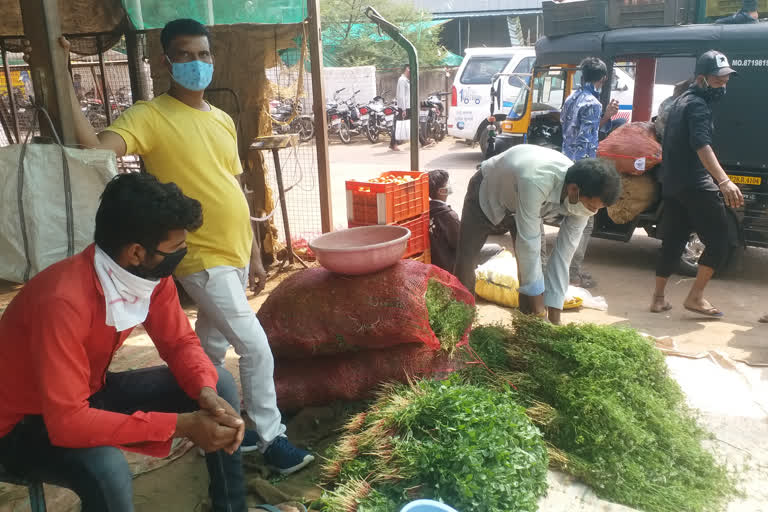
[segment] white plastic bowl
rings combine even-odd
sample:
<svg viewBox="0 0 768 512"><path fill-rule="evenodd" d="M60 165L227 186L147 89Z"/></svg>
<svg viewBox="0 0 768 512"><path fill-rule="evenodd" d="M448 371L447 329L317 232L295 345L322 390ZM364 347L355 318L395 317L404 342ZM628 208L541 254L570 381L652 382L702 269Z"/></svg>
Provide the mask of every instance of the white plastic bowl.
<svg viewBox="0 0 768 512"><path fill-rule="evenodd" d="M405 252L411 233L406 227L386 225L373 225L342 230L328 233L317 238L309 244L319 263L328 270L336 273L348 275L361 275L376 272L393 265L399 261Z"/></svg>

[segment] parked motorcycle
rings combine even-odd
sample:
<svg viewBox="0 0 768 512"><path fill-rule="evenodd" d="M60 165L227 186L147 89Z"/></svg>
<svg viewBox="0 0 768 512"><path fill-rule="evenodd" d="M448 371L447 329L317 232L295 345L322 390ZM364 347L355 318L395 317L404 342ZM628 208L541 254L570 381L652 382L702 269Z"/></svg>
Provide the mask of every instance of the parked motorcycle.
<svg viewBox="0 0 768 512"><path fill-rule="evenodd" d="M270 101L270 115L273 121L272 128L274 134L284 134L293 133L298 134L300 142L308 142L314 135L314 122L312 116L302 114L302 107L300 103L295 103L290 97L282 100L276 100Z"/></svg>
<svg viewBox="0 0 768 512"><path fill-rule="evenodd" d="M329 134L337 134L342 142L346 144L351 141L351 137L349 129L349 112L346 104L339 99L339 94L347 88L341 88L335 92L332 100L326 102L326 112Z"/></svg>
<svg viewBox="0 0 768 512"><path fill-rule="evenodd" d="M97 98L91 97L87 97L80 101L81 109L84 116L95 130L100 131L106 128L108 124L103 104L101 100Z"/></svg>
<svg viewBox="0 0 768 512"><path fill-rule="evenodd" d="M346 121L348 128L349 136L347 140L342 139L342 142L346 144L351 142L351 136L355 134L362 134L368 119L363 120L359 107L356 100L356 95L360 93L359 89L352 94L352 96L343 102L346 108L343 110L344 118Z"/></svg>
<svg viewBox="0 0 768 512"><path fill-rule="evenodd" d="M420 129L426 139L432 139L437 142L443 140L447 132L447 119L445 113L445 106L440 96L447 96L447 93L432 92L426 100L422 101L419 115Z"/></svg>
<svg viewBox="0 0 768 512"><path fill-rule="evenodd" d="M377 143L382 133L388 133L391 129L394 114L394 110L390 106L386 106L382 94L373 98L365 108L369 116L367 120L365 135L371 143ZM388 109L389 113L385 113Z"/></svg>

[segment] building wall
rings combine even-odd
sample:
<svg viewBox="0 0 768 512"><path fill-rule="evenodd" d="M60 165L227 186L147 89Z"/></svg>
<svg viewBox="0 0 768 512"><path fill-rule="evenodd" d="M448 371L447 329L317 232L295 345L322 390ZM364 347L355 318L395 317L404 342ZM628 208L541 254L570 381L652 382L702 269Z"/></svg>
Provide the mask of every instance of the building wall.
<svg viewBox="0 0 768 512"><path fill-rule="evenodd" d="M332 99L336 90L343 88L345 90L338 94L341 99L349 98L356 90L360 90L356 97L358 104L367 102L377 95L376 67L372 66L359 66L357 67L323 67L324 76L325 92L327 99Z"/></svg>
<svg viewBox="0 0 768 512"><path fill-rule="evenodd" d="M457 68L440 68L436 69L422 70L419 74L419 99L425 99L431 92L446 92L450 93L453 81ZM386 102L393 99L395 95L397 81L401 73L401 69L391 69L387 70L377 70L376 76L377 88L378 94L383 96Z"/></svg>

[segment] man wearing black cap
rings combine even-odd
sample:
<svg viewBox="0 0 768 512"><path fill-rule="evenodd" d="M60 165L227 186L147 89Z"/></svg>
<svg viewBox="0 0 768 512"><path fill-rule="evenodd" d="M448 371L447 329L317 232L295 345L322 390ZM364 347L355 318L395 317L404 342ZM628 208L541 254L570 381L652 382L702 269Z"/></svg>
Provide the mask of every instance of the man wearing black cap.
<svg viewBox="0 0 768 512"><path fill-rule="evenodd" d="M758 22L759 15L757 9L757 0L744 0L742 9L733 15L721 18L714 22L718 24L750 24Z"/></svg>
<svg viewBox="0 0 768 512"><path fill-rule="evenodd" d="M732 183L718 161L711 147L713 127L711 105L725 95L727 82L736 72L730 67L726 56L719 52L712 50L705 53L697 60L693 85L675 100L669 111L663 142L663 162L662 191L665 203L663 226L663 244L656 270L656 286L650 310L656 313L667 311L672 307L665 299L665 289L668 279L676 268L690 234L695 231L707 247L699 261L697 277L684 303L685 310L712 317L722 317L723 313L704 298L704 289L715 271L725 263L729 251L728 224L725 206L738 209L744 202L740 189Z"/></svg>

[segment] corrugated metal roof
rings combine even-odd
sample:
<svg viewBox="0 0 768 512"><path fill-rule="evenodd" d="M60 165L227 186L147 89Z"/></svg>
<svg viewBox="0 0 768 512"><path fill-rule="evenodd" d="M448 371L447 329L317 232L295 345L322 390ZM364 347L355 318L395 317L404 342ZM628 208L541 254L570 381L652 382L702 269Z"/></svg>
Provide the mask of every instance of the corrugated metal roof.
<svg viewBox="0 0 768 512"><path fill-rule="evenodd" d="M453 17L469 16L521 14L520 13L541 11L542 7L542 0L413 0L415 7L429 11L434 15L449 15Z"/></svg>

